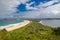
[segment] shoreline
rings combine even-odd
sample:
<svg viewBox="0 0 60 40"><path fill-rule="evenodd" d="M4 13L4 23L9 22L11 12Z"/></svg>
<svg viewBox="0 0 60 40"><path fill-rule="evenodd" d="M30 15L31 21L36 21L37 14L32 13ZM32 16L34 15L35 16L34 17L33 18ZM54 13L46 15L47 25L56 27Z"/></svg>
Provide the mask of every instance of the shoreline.
<svg viewBox="0 0 60 40"><path fill-rule="evenodd" d="M4 26L0 26L0 30L4 30L2 29L6 28L16 25L24 23L22 22L19 23L11 24Z"/></svg>
<svg viewBox="0 0 60 40"><path fill-rule="evenodd" d="M23 27L31 22L28 20L23 20L25 21L21 24L14 25L6 28L4 29L8 32L16 29Z"/></svg>

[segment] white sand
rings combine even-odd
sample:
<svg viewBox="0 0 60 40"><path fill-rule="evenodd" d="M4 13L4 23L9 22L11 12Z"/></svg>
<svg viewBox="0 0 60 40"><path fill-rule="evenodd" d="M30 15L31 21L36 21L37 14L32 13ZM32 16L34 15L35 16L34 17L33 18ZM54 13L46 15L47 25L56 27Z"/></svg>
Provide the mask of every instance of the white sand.
<svg viewBox="0 0 60 40"><path fill-rule="evenodd" d="M14 25L15 26L5 28L6 31L8 32L19 28L23 27L31 22L27 20L25 20L22 24Z"/></svg>

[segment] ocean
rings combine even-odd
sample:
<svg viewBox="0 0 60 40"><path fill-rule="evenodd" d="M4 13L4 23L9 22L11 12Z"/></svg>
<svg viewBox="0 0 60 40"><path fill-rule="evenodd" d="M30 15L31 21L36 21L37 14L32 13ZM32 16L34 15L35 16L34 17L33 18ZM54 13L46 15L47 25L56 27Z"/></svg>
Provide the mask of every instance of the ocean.
<svg viewBox="0 0 60 40"><path fill-rule="evenodd" d="M1 29L11 26L18 24L24 23L23 22L23 20L0 20L0 29Z"/></svg>
<svg viewBox="0 0 60 40"><path fill-rule="evenodd" d="M60 20L41 20L41 24L52 27L60 27Z"/></svg>

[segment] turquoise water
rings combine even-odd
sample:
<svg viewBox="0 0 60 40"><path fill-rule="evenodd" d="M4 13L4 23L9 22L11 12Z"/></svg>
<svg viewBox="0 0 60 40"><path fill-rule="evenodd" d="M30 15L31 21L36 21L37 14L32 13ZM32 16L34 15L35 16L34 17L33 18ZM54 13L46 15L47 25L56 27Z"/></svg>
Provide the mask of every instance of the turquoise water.
<svg viewBox="0 0 60 40"><path fill-rule="evenodd" d="M4 20L2 21L1 19L0 24L0 26L6 26L12 24L14 24L19 23L24 21L22 20Z"/></svg>
<svg viewBox="0 0 60 40"><path fill-rule="evenodd" d="M41 22L44 26L45 25L53 27L60 27L60 20L41 20Z"/></svg>

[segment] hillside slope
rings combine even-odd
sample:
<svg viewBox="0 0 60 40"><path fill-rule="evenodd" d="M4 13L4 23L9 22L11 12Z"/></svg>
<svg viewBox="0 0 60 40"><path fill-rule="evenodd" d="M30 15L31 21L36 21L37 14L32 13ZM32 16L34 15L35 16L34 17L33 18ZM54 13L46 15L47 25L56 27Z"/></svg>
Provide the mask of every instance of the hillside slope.
<svg viewBox="0 0 60 40"><path fill-rule="evenodd" d="M6 32L5 30L1 30L0 33L0 40L60 40L60 36L55 34L57 33L54 31L57 31L53 28L46 26L43 25L37 22L31 22L31 23L27 25L24 27L14 30L10 32Z"/></svg>

